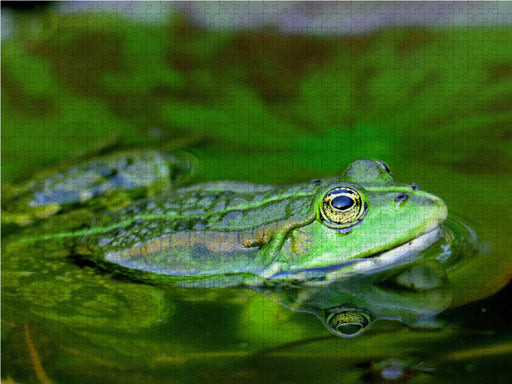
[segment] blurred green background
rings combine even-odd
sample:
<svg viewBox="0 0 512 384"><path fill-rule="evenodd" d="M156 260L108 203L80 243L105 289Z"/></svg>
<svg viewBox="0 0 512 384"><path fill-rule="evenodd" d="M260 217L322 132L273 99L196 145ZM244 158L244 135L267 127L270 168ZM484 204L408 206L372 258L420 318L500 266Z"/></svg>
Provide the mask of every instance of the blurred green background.
<svg viewBox="0 0 512 384"><path fill-rule="evenodd" d="M374 158L386 160L398 181L415 183L444 199L452 216L460 217L476 231L482 243L482 255L453 276L454 297L452 319L468 318L467 324L481 330L489 323L494 336L472 335L450 331L410 333L404 330L371 334L352 340L336 339L306 314L295 314L250 291L221 293L221 298L205 304L200 299L209 295L202 291L177 301L173 312L183 316L175 325L184 335L171 346L158 348L159 332L176 337L179 332L157 327L125 338L106 329L93 332L58 331L50 324L24 314L18 322L15 314L24 309L2 306L4 347L10 356L3 361L2 382L56 382L148 382L223 382L230 381L331 382L378 381L370 371L371 362L390 356L413 356L437 368L434 375L414 371L409 379L415 382L478 382L491 375L495 382L504 382L509 375L493 368L510 359L511 334L504 319L512 312L498 312L508 300L510 289L485 304L468 304L499 291L512 277L512 177L512 28L505 25L434 27L403 25L379 28L348 35L311 33L300 27L293 33L266 24L248 29L212 28L193 21L188 12L171 12L154 24L107 12L60 13L51 7L28 13L10 12L10 33L2 37L2 184L19 183L38 171L116 140L123 146L188 147L202 161L196 180L232 179L264 183L290 183L337 175L355 158ZM218 320L217 328L202 342L196 341L207 321L189 317L188 312ZM33 351L58 351L59 358L52 361L53 352L34 363ZM240 315L229 321L223 310ZM264 350L283 344L282 350ZM231 330L245 328L234 337ZM101 367L93 374L90 367Z"/></svg>

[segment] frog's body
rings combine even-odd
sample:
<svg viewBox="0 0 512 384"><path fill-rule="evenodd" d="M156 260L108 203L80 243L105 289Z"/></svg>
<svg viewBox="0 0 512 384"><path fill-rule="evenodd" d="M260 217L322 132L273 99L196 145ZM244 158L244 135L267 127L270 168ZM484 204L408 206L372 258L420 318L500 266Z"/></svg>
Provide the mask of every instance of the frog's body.
<svg viewBox="0 0 512 384"><path fill-rule="evenodd" d="M441 228L447 216L446 205L436 196L419 190L417 186L394 183L386 164L373 160L356 160L341 176L288 186L260 185L236 182L212 182L176 189L177 183L188 177L186 170L191 168L188 157L170 157L154 151L135 151L106 156L54 172L29 182L14 195L8 196L3 209L8 212L7 219L29 217L37 218L18 234L12 234L5 248L7 257L3 266L15 278L3 285L9 297L15 299L20 289L28 292L48 286L48 274L56 273L65 278L69 296L47 294L45 290L37 301L43 303L40 313L47 313L47 306L68 304L76 312L89 307L99 308L110 293L103 293L116 279L107 279L105 273L91 279L94 266L138 280L188 287L222 287L246 285L286 303L288 295L293 298L293 309L313 312L338 336L351 337L361 334L379 317L405 319L407 314L430 314L446 307L449 298L445 293L446 282L442 273L428 273L413 285L415 293L420 292L422 281L435 282L428 285L428 292L437 287L433 299L427 305L411 306L386 296L386 303L380 306L371 301L376 297L382 298L382 286L372 289L374 280L359 279L353 275L379 276L391 269L424 257L433 258L440 252L439 245L430 247L444 236ZM33 210L56 205L59 210L46 217L36 216ZM132 303L139 289L130 290L126 300ZM151 305L156 296L143 297ZM393 296L400 283L394 279ZM73 259L86 268L75 268ZM96 289L96 278L105 280ZM81 174L94 175L82 181ZM15 216L18 208L23 216Z"/></svg>
<svg viewBox="0 0 512 384"><path fill-rule="evenodd" d="M158 195L134 201L127 199L121 205L105 208L105 204L92 210L93 220L89 223L80 222L65 231L45 228L45 236L28 236L25 240L73 239L73 254L93 261L109 270L116 270L136 278L162 281L185 286L231 286L243 284L255 286L278 280L293 280L305 283L321 284L360 273L370 273L408 261L439 239L442 225L447 216L447 207L438 197L418 189L417 184L405 185L394 182L386 164L373 160L357 160L339 177L314 180L307 183L284 186L260 185L236 182L211 182L174 190L169 188ZM88 199L76 198L85 194L90 199L107 192L106 201L111 200L113 186L123 191L144 188L148 189L170 178L169 165L188 164L175 157L165 157L153 151L109 156L57 172L38 182L44 189L29 189L13 205L29 202L36 208L47 205L67 206L70 212ZM77 175L87 171L101 177L92 181L82 180ZM111 165L108 159L118 159Z"/></svg>
<svg viewBox="0 0 512 384"><path fill-rule="evenodd" d="M178 156L171 153L154 150L133 151L124 151L97 157L71 166L61 166L38 175L24 184L12 187L8 197L2 201L2 221L8 223L14 223L20 226L28 226L41 219L45 219L59 213L65 208L82 204L97 197L120 191L131 191L131 197L135 198L145 195L157 194L180 185L193 171L193 163L195 159L191 155L181 152Z"/></svg>
<svg viewBox="0 0 512 384"><path fill-rule="evenodd" d="M86 231L64 234L81 238L77 253L109 269L120 269L123 273L139 277L168 281L184 286L230 286L242 284L257 285L268 279L290 279L320 283L349 276L355 273L368 273L407 261L439 239L441 226L447 216L446 206L440 199L411 185L398 184L393 181L386 165L375 160L358 160L349 167L342 176L289 186L272 186L233 182L218 182L201 184L168 192L152 199L142 200L127 208L98 218L94 226Z"/></svg>

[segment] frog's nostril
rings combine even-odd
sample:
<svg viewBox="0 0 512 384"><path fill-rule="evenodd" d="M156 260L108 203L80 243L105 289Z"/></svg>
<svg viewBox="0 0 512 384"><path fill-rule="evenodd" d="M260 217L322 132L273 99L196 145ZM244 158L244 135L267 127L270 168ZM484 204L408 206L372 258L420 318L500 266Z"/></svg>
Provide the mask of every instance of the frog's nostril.
<svg viewBox="0 0 512 384"><path fill-rule="evenodd" d="M402 202L407 200L409 196L407 193L403 192L401 192L394 198L395 202Z"/></svg>

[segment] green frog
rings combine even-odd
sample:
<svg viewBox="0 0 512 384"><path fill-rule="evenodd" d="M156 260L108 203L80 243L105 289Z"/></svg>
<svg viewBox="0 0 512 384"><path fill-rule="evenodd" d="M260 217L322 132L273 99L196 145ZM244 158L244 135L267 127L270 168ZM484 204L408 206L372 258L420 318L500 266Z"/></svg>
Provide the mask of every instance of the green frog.
<svg viewBox="0 0 512 384"><path fill-rule="evenodd" d="M64 164L40 173L23 184L7 187L2 202L2 222L25 227L58 214L80 206L98 197L116 193L122 191L132 199L154 195L183 184L194 172L197 160L192 154L182 151L171 152L148 149L144 150L130 150L114 152L70 165ZM103 150L101 146L98 150Z"/></svg>
<svg viewBox="0 0 512 384"><path fill-rule="evenodd" d="M156 152L142 151L96 159L49 175L9 200L13 206L23 205L24 212L52 205L52 214L60 214L59 227L47 225L43 233L30 231L23 235L25 243L58 239L69 244L69 255L130 278L185 287L224 287L244 285L253 287L285 281L306 285L323 285L356 275L369 274L412 261L441 238L443 224L447 217L447 207L441 199L420 189L416 184L402 184L394 181L389 168L384 162L370 159L355 160L339 177L314 180L300 184L279 186L227 181L210 182L177 188L172 186L156 194L147 194L152 185L179 179L188 172L190 161L165 157ZM66 214L81 209L88 213L85 219L65 222ZM126 193L142 189L147 192L126 197ZM125 195L119 204L111 202L120 200L115 193L120 191Z"/></svg>

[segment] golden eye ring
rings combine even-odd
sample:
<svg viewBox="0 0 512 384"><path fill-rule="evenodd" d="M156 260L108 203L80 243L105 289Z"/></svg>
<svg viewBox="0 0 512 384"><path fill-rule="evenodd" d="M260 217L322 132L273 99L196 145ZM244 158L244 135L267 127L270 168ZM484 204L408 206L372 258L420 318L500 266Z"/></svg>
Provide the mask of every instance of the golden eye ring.
<svg viewBox="0 0 512 384"><path fill-rule="evenodd" d="M346 228L354 225L362 220L366 212L365 205L360 194L353 189L346 187L338 187L327 192L322 201L320 212L323 219L326 225L332 228Z"/></svg>

